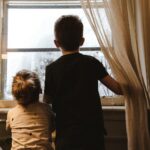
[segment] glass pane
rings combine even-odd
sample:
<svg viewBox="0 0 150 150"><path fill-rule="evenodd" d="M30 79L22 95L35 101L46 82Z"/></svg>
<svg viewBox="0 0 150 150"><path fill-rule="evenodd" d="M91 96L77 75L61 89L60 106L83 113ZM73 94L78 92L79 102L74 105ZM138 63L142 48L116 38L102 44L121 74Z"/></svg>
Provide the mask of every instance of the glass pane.
<svg viewBox="0 0 150 150"><path fill-rule="evenodd" d="M42 87L43 89L44 85L45 70L45 66L54 61L61 56L61 52L9 52L8 55L7 70L5 88L4 86L5 91L4 96L5 94L5 98L9 99L12 98L11 95L11 85L13 77L16 73L17 72L23 69L26 69L34 71L39 75L41 81ZM82 52L82 53L93 56L100 60L105 66L106 67L108 72L111 74L111 71L103 55L100 51L95 51L91 52L87 51ZM101 96L111 96L114 94L111 92L99 83L99 91Z"/></svg>
<svg viewBox="0 0 150 150"><path fill-rule="evenodd" d="M82 9L80 8L64 8L66 9L60 8L53 9L51 8L8 8L8 41L7 48L54 48L55 46L53 42L54 38L53 30L55 21L62 15L69 15L67 14L79 15L84 25L84 32L85 42L83 46L84 47L99 47L99 45L93 31L90 26L86 17ZM106 23L105 14L103 9L100 9L101 14L103 17L104 23Z"/></svg>

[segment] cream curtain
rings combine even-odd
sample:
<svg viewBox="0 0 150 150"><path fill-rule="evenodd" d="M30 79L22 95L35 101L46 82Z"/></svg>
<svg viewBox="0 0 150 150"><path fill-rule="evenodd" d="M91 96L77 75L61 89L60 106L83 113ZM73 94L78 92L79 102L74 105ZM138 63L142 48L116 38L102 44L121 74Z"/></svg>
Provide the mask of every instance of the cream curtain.
<svg viewBox="0 0 150 150"><path fill-rule="evenodd" d="M128 140L128 150L150 150L150 139L148 129L148 124L147 109L150 103L150 58L149 60L150 52L150 1L148 0L81 0L81 4L90 23L94 31L100 45L101 49L110 65L114 75L121 84L123 89L126 100L126 124ZM107 20L104 20L104 15L106 15Z"/></svg>
<svg viewBox="0 0 150 150"><path fill-rule="evenodd" d="M150 59L149 60L150 52L150 1L144 0L140 0L139 3L136 3L136 8L138 13L140 12L141 12L137 17L137 23L138 27L137 27L140 31L138 35L138 44L139 48L145 50L140 53L141 55L141 62L143 63L145 62L145 68L142 68L143 73L144 75L144 79L146 86L147 91L149 95L150 98ZM150 109L150 99L149 100L149 105L148 105ZM142 57L144 56L144 62L143 61ZM139 12L138 11L139 9Z"/></svg>
<svg viewBox="0 0 150 150"><path fill-rule="evenodd" d="M2 92L1 85L1 74L2 74L1 70L1 66L2 52L2 27L3 13L3 0L0 0L0 96L0 98L2 93L1 92Z"/></svg>

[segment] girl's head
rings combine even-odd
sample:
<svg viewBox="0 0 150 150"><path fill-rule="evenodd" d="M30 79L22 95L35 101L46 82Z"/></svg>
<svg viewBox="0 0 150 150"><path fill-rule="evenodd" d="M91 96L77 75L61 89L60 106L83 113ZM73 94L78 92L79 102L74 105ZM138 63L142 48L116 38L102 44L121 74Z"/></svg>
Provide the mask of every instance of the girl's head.
<svg viewBox="0 0 150 150"><path fill-rule="evenodd" d="M31 103L37 102L39 99L39 94L42 92L41 87L40 81L37 74L33 72L26 70L21 70L23 71L19 71L13 79L12 86L12 95L15 97L19 104L26 105L30 104Z"/></svg>

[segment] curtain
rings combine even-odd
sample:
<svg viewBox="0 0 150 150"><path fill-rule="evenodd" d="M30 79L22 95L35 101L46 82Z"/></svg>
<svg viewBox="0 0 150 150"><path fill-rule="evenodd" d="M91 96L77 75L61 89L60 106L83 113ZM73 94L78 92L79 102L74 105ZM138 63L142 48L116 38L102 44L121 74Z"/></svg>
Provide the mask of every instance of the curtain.
<svg viewBox="0 0 150 150"><path fill-rule="evenodd" d="M1 51L2 37L2 24L3 10L3 2L4 1L0 0L0 51Z"/></svg>
<svg viewBox="0 0 150 150"><path fill-rule="evenodd" d="M145 68L142 70L145 78L144 79L149 96L150 98L150 58L149 60L150 52L150 41L149 43L150 35L150 1L144 0L145 1L140 0L142 1L138 1L140 2L136 4L137 10L137 11L142 12L137 16L138 28L140 31L141 29L141 35L139 31L138 40L138 44L139 48L145 50L140 53L142 57L144 54L144 62L142 60L143 60L141 56L141 63L142 62L145 63ZM148 103L149 105L148 106L150 110L150 100L149 98L149 103ZM145 53L142 53L143 52Z"/></svg>
<svg viewBox="0 0 150 150"><path fill-rule="evenodd" d="M1 66L2 50L2 27L3 13L3 0L0 0L0 96L0 98L2 93L1 92L2 92L1 85L1 73L2 75Z"/></svg>
<svg viewBox="0 0 150 150"><path fill-rule="evenodd" d="M91 26L94 31L102 51L110 65L110 66L115 77L120 83L124 92L126 109L126 124L128 143L128 150L150 150L150 140L148 128L148 120L147 109L149 108L150 100L150 59L148 58L150 55L150 42L148 41L150 38L150 1L146 0L81 0L81 4ZM105 14L107 19L105 21Z"/></svg>

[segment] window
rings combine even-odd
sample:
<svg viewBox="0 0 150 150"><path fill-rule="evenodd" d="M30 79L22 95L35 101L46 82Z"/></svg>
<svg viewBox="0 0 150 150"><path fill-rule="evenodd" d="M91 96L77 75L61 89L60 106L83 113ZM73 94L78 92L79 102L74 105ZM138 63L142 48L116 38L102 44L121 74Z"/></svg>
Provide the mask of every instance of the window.
<svg viewBox="0 0 150 150"><path fill-rule="evenodd" d="M50 63L57 59L57 58L61 56L61 52L56 48L53 42L54 38L53 30L56 19L60 17L61 15L65 15L69 14L78 15L81 19L84 25L84 31L85 43L81 49L81 53L91 55L95 57L101 61L107 69L107 70L111 75L111 71L108 64L105 59L103 55L100 51L99 45L97 41L93 31L90 26L82 9L78 3L73 4L65 3L58 3L58 0L57 3L47 2L48 3L35 2L29 3L31 2L24 2L20 3L14 2L7 3L6 8L5 23L7 28L5 29L6 33L5 42L4 42L6 50L7 55L7 59L3 61L3 76L4 79L3 84L3 97L6 99L12 99L11 92L11 85L13 77L15 73L22 69L28 69L37 72L41 80L42 87L44 87L45 66ZM114 94L99 83L99 90L101 96L111 96ZM104 24L105 22L105 13L102 7L100 12L104 14Z"/></svg>

